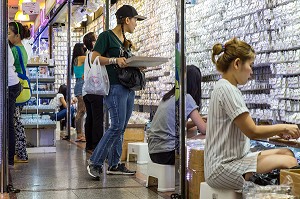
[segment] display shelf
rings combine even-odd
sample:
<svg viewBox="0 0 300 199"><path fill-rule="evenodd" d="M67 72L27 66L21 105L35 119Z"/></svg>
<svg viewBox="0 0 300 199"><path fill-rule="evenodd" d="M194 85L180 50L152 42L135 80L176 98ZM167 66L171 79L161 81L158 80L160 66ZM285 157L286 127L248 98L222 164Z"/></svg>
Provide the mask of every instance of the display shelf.
<svg viewBox="0 0 300 199"><path fill-rule="evenodd" d="M293 61L289 60L285 60L287 61L279 61L273 62L269 62L254 64L253 66L254 68L261 67L269 67L273 64L277 64L290 63L296 63L300 61L298 60L291 60Z"/></svg>
<svg viewBox="0 0 300 199"><path fill-rule="evenodd" d="M266 109L270 109L271 105L267 103L246 103L246 106L251 109L255 108Z"/></svg>
<svg viewBox="0 0 300 199"><path fill-rule="evenodd" d="M210 97L206 96L202 96L201 99L210 99Z"/></svg>
<svg viewBox="0 0 300 199"><path fill-rule="evenodd" d="M26 131L27 141L33 144L34 148L31 148L32 153L40 151L45 151L44 149L49 147L48 151L53 151L53 147L55 150L55 141L54 137L55 135L56 123L49 119L49 115L55 113L55 108L49 105L51 99L58 95L54 91L55 78L54 73L54 65L53 67L48 64L35 63L33 64L29 64L27 68L29 76L31 82L32 94L32 98L27 105L23 107L22 114L22 122ZM44 148L40 150L42 146Z"/></svg>
<svg viewBox="0 0 300 199"><path fill-rule="evenodd" d="M153 81L158 81L159 77L162 77L160 76L148 76L150 77L145 77L146 80Z"/></svg>
<svg viewBox="0 0 300 199"><path fill-rule="evenodd" d="M268 91L272 89L271 85L266 85L271 87L267 88L257 88L243 89L243 87L242 87L239 89L243 92L254 91L261 91L268 90Z"/></svg>
<svg viewBox="0 0 300 199"><path fill-rule="evenodd" d="M39 82L42 83L54 83L55 82L55 78L53 77L47 77L49 78L43 77L39 77L41 78L36 79L38 78L30 78L30 82L33 83Z"/></svg>
<svg viewBox="0 0 300 199"><path fill-rule="evenodd" d="M278 98L278 100L285 100L298 101L300 100L300 98L296 98L286 97L281 97L283 98Z"/></svg>
<svg viewBox="0 0 300 199"><path fill-rule="evenodd" d="M29 63L25 66L28 67L32 67L45 66L52 67L48 65L50 64L45 63ZM54 67L54 66L53 65L53 67Z"/></svg>
<svg viewBox="0 0 300 199"><path fill-rule="evenodd" d="M288 77L295 77L300 76L300 72L296 73L290 74L276 74L277 76Z"/></svg>
<svg viewBox="0 0 300 199"><path fill-rule="evenodd" d="M56 111L54 108L50 109L52 108L47 109L49 108L37 108L39 109L35 108L36 109L32 108L28 108L28 109L25 107L23 107L22 113L28 114L32 114L39 113L37 114L44 113L51 113Z"/></svg>
<svg viewBox="0 0 300 199"><path fill-rule="evenodd" d="M244 89L246 90L241 89L241 92L244 94L252 93L259 94L264 94L262 93L266 94L270 94L270 89L272 88L265 88L261 89L257 88L258 89Z"/></svg>
<svg viewBox="0 0 300 199"><path fill-rule="evenodd" d="M294 47L286 48L278 49L266 50L256 51L256 54L269 53L273 53L287 51L292 51L299 50L300 48L300 46L296 46Z"/></svg>
<svg viewBox="0 0 300 199"><path fill-rule="evenodd" d="M38 93L32 93L32 97L47 98L54 98L56 95L56 93L42 93L36 94Z"/></svg>
<svg viewBox="0 0 300 199"><path fill-rule="evenodd" d="M25 124L23 125L25 129L55 129L56 127L56 123L50 124L41 124L35 123L37 124Z"/></svg>

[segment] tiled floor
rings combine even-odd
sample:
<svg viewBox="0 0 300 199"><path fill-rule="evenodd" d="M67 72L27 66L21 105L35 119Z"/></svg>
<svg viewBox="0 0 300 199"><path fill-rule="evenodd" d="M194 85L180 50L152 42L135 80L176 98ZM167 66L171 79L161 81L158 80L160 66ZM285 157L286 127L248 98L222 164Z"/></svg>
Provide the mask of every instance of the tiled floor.
<svg viewBox="0 0 300 199"><path fill-rule="evenodd" d="M86 170L87 160L91 154L85 152L82 145L62 140L57 140L57 153L37 154L29 154L29 163L16 164L13 172L12 173L14 187L21 189L21 192L17 194L10 194L10 198L27 199L70 199L76 199L80 198L89 199L126 199L147 199L169 198L170 194L166 194L156 193L155 188L151 188L151 190L145 187L146 180L145 179L146 165L138 165L134 163L127 163L127 167L130 169L137 170L136 176L116 176L103 174L103 177L98 181L92 180Z"/></svg>

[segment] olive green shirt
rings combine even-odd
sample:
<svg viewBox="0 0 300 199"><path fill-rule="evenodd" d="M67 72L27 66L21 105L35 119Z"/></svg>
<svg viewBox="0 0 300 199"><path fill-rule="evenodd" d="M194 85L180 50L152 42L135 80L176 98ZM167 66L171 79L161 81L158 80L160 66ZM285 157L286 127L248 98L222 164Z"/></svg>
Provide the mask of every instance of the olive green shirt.
<svg viewBox="0 0 300 199"><path fill-rule="evenodd" d="M21 67L19 56L18 52L15 46L14 45L11 49L13 54L14 60L14 65L16 69L17 74L18 73L22 73L21 74L23 73ZM24 46L17 46L20 48L21 52L24 65L25 70L27 65L28 60L28 56Z"/></svg>
<svg viewBox="0 0 300 199"><path fill-rule="evenodd" d="M108 57L123 57L124 55L123 45L121 41L119 39L111 30L109 30L102 32L98 37L98 38L94 47L94 51L95 51L101 54L101 56ZM110 84L120 84L120 82L117 76L116 65L106 65L106 68L108 73Z"/></svg>

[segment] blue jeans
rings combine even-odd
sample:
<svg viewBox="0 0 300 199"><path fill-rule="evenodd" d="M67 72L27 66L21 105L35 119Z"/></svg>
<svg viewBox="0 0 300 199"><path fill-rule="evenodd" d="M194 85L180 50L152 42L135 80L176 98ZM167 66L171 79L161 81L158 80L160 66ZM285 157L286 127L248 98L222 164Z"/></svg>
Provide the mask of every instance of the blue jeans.
<svg viewBox="0 0 300 199"><path fill-rule="evenodd" d="M82 94L82 87L83 89L84 80L81 78L76 78L76 81L74 89L74 94L77 98L77 96L81 96Z"/></svg>
<svg viewBox="0 0 300 199"><path fill-rule="evenodd" d="M56 113L50 116L50 119L55 121L59 121L65 118L66 118L67 114L67 109L65 109L67 108L63 109ZM73 106L71 106L71 116L73 117L75 111Z"/></svg>
<svg viewBox="0 0 300 199"><path fill-rule="evenodd" d="M110 85L110 90L108 95L104 99L106 105L110 116L111 123L109 128L104 134L94 151L90 159L90 160L93 165L102 166L107 156L108 158L108 166L115 166L119 163L122 152L123 135L129 119L132 113L134 105L134 101L135 93L131 90L119 84L116 85Z"/></svg>

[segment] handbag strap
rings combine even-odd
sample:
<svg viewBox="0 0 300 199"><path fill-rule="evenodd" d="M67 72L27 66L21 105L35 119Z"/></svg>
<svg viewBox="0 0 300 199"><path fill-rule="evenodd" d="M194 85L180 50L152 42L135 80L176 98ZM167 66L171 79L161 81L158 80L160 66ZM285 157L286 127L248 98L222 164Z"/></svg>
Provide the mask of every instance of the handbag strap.
<svg viewBox="0 0 300 199"><path fill-rule="evenodd" d="M22 72L26 77L26 72L23 60L21 50L18 46L15 46L18 52L20 64L21 66Z"/></svg>
<svg viewBox="0 0 300 199"><path fill-rule="evenodd" d="M90 57L90 53L93 53L91 52L89 53L88 54L88 60L89 68L91 68L91 63L92 61L92 65L93 64L97 62L100 66L101 64L100 63L99 56L97 56L94 60L93 62L92 60L91 62L92 57Z"/></svg>
<svg viewBox="0 0 300 199"><path fill-rule="evenodd" d="M88 53L88 62L89 68L91 68L90 61L90 53Z"/></svg>
<svg viewBox="0 0 300 199"><path fill-rule="evenodd" d="M124 44L120 42L122 41L118 40L117 40L116 36L117 37L113 32L112 30L108 30L112 36L113 39L116 43L120 44L120 47L124 48Z"/></svg>

